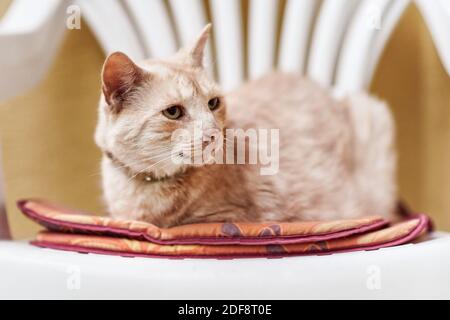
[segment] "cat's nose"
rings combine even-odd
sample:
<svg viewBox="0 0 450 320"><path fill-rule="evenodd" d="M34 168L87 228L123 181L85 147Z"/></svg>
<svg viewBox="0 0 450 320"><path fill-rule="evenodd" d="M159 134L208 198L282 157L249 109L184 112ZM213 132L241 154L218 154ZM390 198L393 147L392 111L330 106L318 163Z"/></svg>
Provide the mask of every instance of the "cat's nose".
<svg viewBox="0 0 450 320"><path fill-rule="evenodd" d="M217 141L219 137L219 133L220 134L218 130L209 130L203 132L203 147L205 147L211 143L213 143Z"/></svg>

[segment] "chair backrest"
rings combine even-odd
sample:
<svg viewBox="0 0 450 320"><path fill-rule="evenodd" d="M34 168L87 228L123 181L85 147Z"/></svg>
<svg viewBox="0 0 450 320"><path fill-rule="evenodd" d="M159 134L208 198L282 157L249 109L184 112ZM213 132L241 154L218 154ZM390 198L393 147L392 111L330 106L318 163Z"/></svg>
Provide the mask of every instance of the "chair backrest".
<svg viewBox="0 0 450 320"><path fill-rule="evenodd" d="M135 59L166 56L176 51L179 46L188 44L208 21L213 21L213 38L208 47L207 58L213 66L211 72L226 90L233 89L249 78L255 78L275 68L290 72L298 72L309 76L325 86L331 87L338 94L364 89L368 87L383 49L396 24L411 0L208 0L76 0L75 5L79 6L81 15L87 23L106 54L120 49ZM67 0L15 0L0 25L0 100L19 94L41 80L54 56L66 25L67 9L74 2ZM415 0L429 28L446 70L450 74L450 6L448 0ZM0 192L0 208L2 202Z"/></svg>
<svg viewBox="0 0 450 320"><path fill-rule="evenodd" d="M175 52L179 46L188 44L208 21L213 21L213 37L207 57L215 65L212 72L225 89L233 89L248 78L254 78L274 68L306 74L326 86L334 87L344 92L364 89L369 85L381 53L398 20L411 0L207 0L76 0L82 16L91 29L106 53L118 50L124 51L136 59L147 57L163 57ZM0 65L0 99L5 99L24 91L41 79L53 59L64 29L67 10L74 2L67 0L48 0L37 2L32 0L15 0L5 16L0 22ZM450 37L446 36L450 28L450 3L445 0L415 0L429 27L444 65L450 74Z"/></svg>
<svg viewBox="0 0 450 320"><path fill-rule="evenodd" d="M97 0L78 0L84 15L106 52L123 49L135 57L162 57L174 52L180 46L188 44L208 21L212 21L214 38L208 54L209 59L215 66L216 77L226 90L233 89L248 78L255 78L274 68L306 74L326 86L330 86L342 93L366 88L369 84L385 44L410 0L249 0L247 9L242 0L167 0L114 0L104 4ZM445 65L450 65L447 48L450 44L449 37L442 36L449 30L448 2L444 0L429 1L417 0L417 4L430 28ZM108 22L112 20L119 22L113 26ZM134 45L140 41L142 46Z"/></svg>

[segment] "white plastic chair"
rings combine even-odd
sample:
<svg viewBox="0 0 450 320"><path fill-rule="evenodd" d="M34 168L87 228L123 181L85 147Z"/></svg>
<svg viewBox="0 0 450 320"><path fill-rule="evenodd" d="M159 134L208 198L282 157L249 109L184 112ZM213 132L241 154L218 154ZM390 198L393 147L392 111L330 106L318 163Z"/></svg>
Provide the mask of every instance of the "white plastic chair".
<svg viewBox="0 0 450 320"><path fill-rule="evenodd" d="M182 260L127 258L90 254L86 255L33 247L24 242L0 241L0 298L26 297L31 298L275 298L450 298L450 234L435 232L429 241L372 251L330 255L276 259L216 260ZM202 0L78 0L82 15L106 53L122 49L135 59L166 56L191 40L211 17L214 36L208 52L210 63L217 65L211 71L226 90L234 89L248 78L255 78L274 68L302 73L333 89L339 95L368 87L383 49L396 24L410 0L287 0L282 15L280 35L277 28L279 0L250 0L247 30L241 20L241 4L239 0L209 0L209 13ZM31 0L15 0L0 26L0 100L25 91L40 80L47 70L61 38L68 1L48 0L36 4ZM450 5L446 0L417 0L416 4L428 25L445 68L450 75ZM5 224L5 215L0 212L0 223ZM9 233L4 232L0 237L7 238Z"/></svg>

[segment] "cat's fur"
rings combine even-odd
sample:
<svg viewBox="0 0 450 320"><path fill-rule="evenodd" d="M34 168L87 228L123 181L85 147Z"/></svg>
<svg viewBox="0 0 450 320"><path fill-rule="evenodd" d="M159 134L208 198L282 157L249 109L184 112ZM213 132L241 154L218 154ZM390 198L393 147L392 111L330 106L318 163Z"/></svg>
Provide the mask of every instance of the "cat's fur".
<svg viewBox="0 0 450 320"><path fill-rule="evenodd" d="M213 112L208 109L208 100L221 94L216 84L209 79L202 65L203 52L209 31L206 27L191 50L183 50L174 57L164 60L147 60L136 66L126 55L117 52L108 57L103 70L103 93L99 108L99 121L96 133L96 142L103 151L102 169L104 197L110 214L115 217L144 220L163 227L189 223L221 221L263 221L324 220L376 214L389 216L393 213L396 198L395 175L395 155L393 149L393 126L391 116L385 104L363 93L351 96L341 101L334 99L329 92L311 81L294 74L274 73L246 84L223 97L221 107ZM280 128L280 153L279 172L274 175L261 175L257 165L226 165L214 164L199 166L176 165L167 160L159 163L170 145L171 132L179 128L192 129L192 121L202 119L207 128ZM184 105L186 116L181 120L171 120L164 117L160 111L174 104ZM145 172L155 178L169 178L148 182L141 178L140 172Z"/></svg>

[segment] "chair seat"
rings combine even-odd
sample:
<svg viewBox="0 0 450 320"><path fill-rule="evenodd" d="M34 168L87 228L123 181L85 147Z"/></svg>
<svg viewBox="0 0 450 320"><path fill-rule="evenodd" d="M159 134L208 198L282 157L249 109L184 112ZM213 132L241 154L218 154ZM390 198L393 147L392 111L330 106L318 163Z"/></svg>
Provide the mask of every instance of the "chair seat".
<svg viewBox="0 0 450 320"><path fill-rule="evenodd" d="M310 299L316 298L329 299L350 298L354 299L425 298L450 299L450 233L434 232L430 239L417 243L375 250L316 256L309 256L274 259L248 259L226 260L126 258L122 257L59 251L34 247L25 242L0 241L0 298L69 298L82 299L103 298L164 299Z"/></svg>

